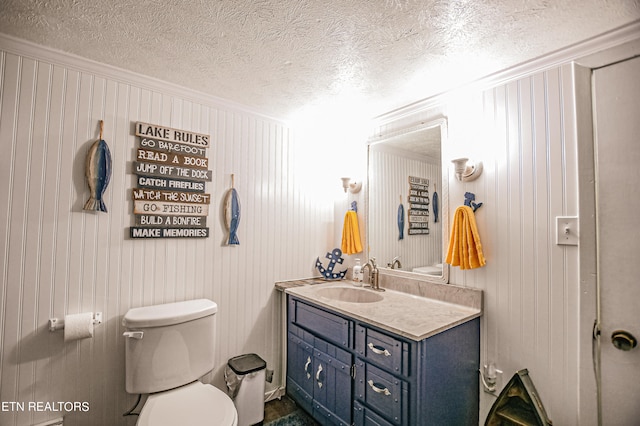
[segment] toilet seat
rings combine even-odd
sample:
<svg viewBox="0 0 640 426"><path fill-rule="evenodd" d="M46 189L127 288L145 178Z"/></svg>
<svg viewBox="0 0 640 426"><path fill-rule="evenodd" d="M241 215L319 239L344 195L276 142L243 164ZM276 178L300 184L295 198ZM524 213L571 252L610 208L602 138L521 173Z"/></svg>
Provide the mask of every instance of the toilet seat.
<svg viewBox="0 0 640 426"><path fill-rule="evenodd" d="M237 411L230 397L215 387L197 381L181 387L150 395L143 407L136 426L173 426L177 425L186 426L192 425L237 426Z"/></svg>

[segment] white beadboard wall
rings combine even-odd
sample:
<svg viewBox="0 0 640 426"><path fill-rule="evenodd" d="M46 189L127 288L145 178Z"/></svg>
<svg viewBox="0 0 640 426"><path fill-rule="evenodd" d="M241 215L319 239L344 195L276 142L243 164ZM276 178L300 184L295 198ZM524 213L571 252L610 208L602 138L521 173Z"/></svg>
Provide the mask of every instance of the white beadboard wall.
<svg viewBox="0 0 640 426"><path fill-rule="evenodd" d="M566 425L588 424L579 422L579 302L578 247L555 245L555 216L578 216L578 202L575 118L572 105L574 94L571 65L564 65L489 88L449 96L442 102L434 102L423 109L406 114L396 113L397 119L381 121L374 134L389 133L444 116L448 118L448 143L443 148L443 164L448 165L449 215L464 202L464 192L476 193L476 201L485 203L475 214L487 264L484 268L466 271L451 267L450 283L484 290L484 314L481 320L481 363L494 362L503 372L502 387L518 369L528 369L553 424ZM450 159L464 156L483 161L485 171L477 181L462 184L455 179ZM481 425L495 399L493 395L481 391Z"/></svg>
<svg viewBox="0 0 640 426"><path fill-rule="evenodd" d="M311 276L315 257L333 247L333 204L317 190L300 186L297 174L305 168L304 150L297 151L291 131L282 123L221 101L121 71L25 44L23 51L0 49L0 373L0 401L87 401L90 406L89 412L0 412L0 425L31 425L65 414L65 425L100 425L135 424L135 418L123 419L122 414L136 402L124 389L124 342L121 318L131 307L205 297L218 302L216 364L221 368L229 357L254 351L264 358L277 381L281 367L280 304L274 281ZM136 185L130 168L138 142L132 131L136 120L212 135L212 145L208 153L214 178L206 187L213 199L208 220L211 236L206 239L128 239L129 228L133 223L131 188ZM84 161L88 147L99 136L98 121L104 119L104 135L113 156L113 175L105 196L109 214L82 211L88 192L84 176ZM104 323L96 327L93 338L64 344L62 333L47 331L48 318L87 311L102 311ZM225 233L221 219L221 203L233 172L242 207L238 247L224 246ZM212 380L221 386L219 369Z"/></svg>
<svg viewBox="0 0 640 426"><path fill-rule="evenodd" d="M375 257L380 265L385 266L399 255L403 270L411 271L413 267L427 266L442 262L442 229L441 222L434 223L433 205L429 204L429 225L430 233L426 235L408 235L409 223L408 218L409 204L407 198L409 190L408 176L413 176L429 179L429 199L433 194L434 182L440 187L441 166L425 159L409 158L406 154L384 150L369 149L369 161L375 165L376 173L369 173L369 190L372 195L372 201L368 204L370 233L374 233L378 238L369 240L369 254ZM399 231L397 223L397 214L401 198L405 213L404 239L399 241Z"/></svg>
<svg viewBox="0 0 640 426"><path fill-rule="evenodd" d="M483 289L485 314L482 321L482 363L494 362L503 372L503 386L517 370L527 367L553 424L580 425L579 418L579 252L576 246L560 246L555 244L555 216L578 216L578 185L577 140L575 136L575 118L572 105L574 88L571 66L562 66L545 71L487 90L467 103L482 120L481 133L474 138L463 127L468 111L459 116L452 107L450 137L459 148L468 149L473 157L484 160L483 178L463 186L450 177L450 191L451 209L457 207L453 201L462 200L464 191L472 191L483 205L475 214L488 264L480 270L464 272L452 267L450 282ZM483 419L495 399L489 395L482 393Z"/></svg>

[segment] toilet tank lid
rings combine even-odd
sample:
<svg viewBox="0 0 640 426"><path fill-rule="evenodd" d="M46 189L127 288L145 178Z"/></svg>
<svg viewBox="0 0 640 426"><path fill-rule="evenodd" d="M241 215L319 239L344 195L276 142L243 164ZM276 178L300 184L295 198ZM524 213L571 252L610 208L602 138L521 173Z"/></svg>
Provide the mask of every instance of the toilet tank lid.
<svg viewBox="0 0 640 426"><path fill-rule="evenodd" d="M177 324L197 319L217 313L217 304L211 300L205 299L198 299L179 302L148 306L130 309L125 315L122 321L123 326L130 328L158 327Z"/></svg>

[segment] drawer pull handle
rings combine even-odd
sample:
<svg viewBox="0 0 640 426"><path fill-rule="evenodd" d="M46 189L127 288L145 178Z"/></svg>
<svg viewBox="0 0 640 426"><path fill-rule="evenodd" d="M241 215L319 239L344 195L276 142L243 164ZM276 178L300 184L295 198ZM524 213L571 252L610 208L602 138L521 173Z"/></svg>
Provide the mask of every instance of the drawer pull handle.
<svg viewBox="0 0 640 426"><path fill-rule="evenodd" d="M377 346L372 343L369 343L368 346L374 353L380 355L391 356L391 354L387 349Z"/></svg>
<svg viewBox="0 0 640 426"><path fill-rule="evenodd" d="M318 367L316 374L316 380L319 388L322 388L323 384L320 378L320 375L323 370L322 366L323 365L319 364Z"/></svg>
<svg viewBox="0 0 640 426"><path fill-rule="evenodd" d="M306 371L307 379L310 379L311 377L311 375L308 369L308 368L311 363L311 359L312 358L308 357L304 367L305 373Z"/></svg>
<svg viewBox="0 0 640 426"><path fill-rule="evenodd" d="M374 392L383 394L390 397L391 393L386 387L383 389L377 386L376 385L372 380L370 380L367 382L368 384Z"/></svg>

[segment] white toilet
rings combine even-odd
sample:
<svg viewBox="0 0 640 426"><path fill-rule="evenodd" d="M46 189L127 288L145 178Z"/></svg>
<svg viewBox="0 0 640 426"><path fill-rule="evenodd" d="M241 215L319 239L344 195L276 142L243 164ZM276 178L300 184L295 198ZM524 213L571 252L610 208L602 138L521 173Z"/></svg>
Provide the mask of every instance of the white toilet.
<svg viewBox="0 0 640 426"><path fill-rule="evenodd" d="M137 426L150 425L156 426L193 425L236 426L238 417L234 403L227 394L211 385L202 383L197 380L214 369L214 316L217 311L217 305L206 298L181 302L135 308L128 311L122 322L126 329L126 392L134 394L149 394L138 418Z"/></svg>
<svg viewBox="0 0 640 426"><path fill-rule="evenodd" d="M438 263L430 266L425 266L413 268L412 271L413 272L429 275L440 276L442 275L442 263Z"/></svg>

